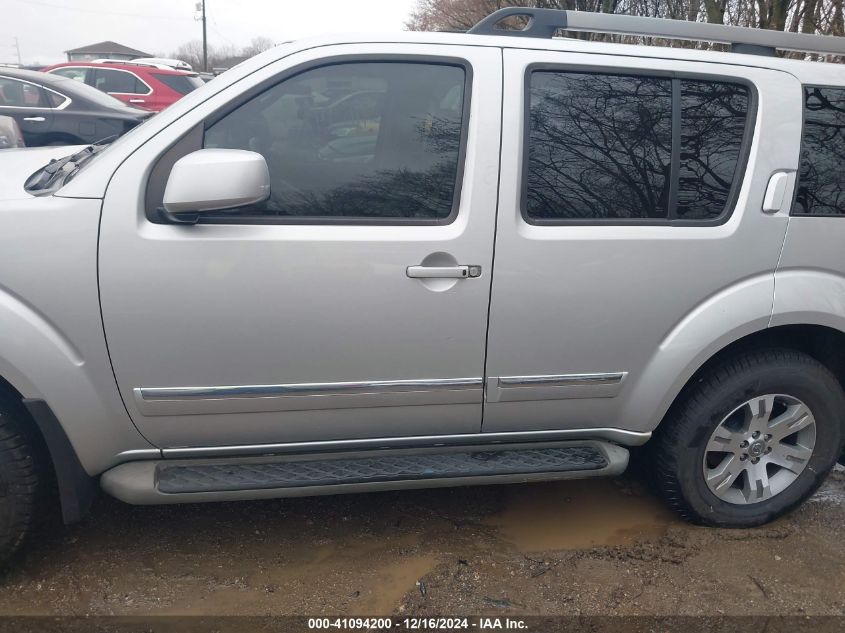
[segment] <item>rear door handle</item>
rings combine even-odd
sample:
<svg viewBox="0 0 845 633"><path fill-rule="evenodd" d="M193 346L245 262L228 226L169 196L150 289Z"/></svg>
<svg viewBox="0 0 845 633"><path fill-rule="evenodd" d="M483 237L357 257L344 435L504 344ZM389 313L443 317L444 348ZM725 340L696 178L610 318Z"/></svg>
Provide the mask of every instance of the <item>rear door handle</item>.
<svg viewBox="0 0 845 633"><path fill-rule="evenodd" d="M33 117L24 117L23 121L36 122L43 122L46 120L45 117L37 116Z"/></svg>
<svg viewBox="0 0 845 633"><path fill-rule="evenodd" d="M129 103L145 103L145 100L143 99L129 99Z"/></svg>
<svg viewBox="0 0 845 633"><path fill-rule="evenodd" d="M409 278L427 279L446 278L476 278L481 276L481 266L473 265L439 266L423 266L417 265L407 267L406 273Z"/></svg>

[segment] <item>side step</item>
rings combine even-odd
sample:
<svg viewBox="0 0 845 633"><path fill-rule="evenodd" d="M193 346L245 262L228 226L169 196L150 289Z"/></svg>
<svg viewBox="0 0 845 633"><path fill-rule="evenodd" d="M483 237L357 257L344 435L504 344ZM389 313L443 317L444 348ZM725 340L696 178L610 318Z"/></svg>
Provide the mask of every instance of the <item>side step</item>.
<svg viewBox="0 0 845 633"><path fill-rule="evenodd" d="M628 460L628 450L603 441L580 441L479 447L443 447L424 449L392 449L350 453L316 454L195 460L160 460L124 463L102 474L101 485L106 492L126 502L136 504L152 504L317 495L368 491L536 481L615 475L624 471Z"/></svg>

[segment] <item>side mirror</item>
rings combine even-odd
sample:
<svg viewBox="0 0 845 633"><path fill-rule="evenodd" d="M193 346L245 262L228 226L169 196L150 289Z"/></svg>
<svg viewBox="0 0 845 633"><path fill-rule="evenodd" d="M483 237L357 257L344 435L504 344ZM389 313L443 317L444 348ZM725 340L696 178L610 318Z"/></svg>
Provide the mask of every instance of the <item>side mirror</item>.
<svg viewBox="0 0 845 633"><path fill-rule="evenodd" d="M264 157L256 152L233 149L203 149L191 153L178 160L173 166L166 185L163 200L164 207L158 211L165 222L179 224L196 224L203 212L238 208L262 202L270 196L269 171Z"/></svg>

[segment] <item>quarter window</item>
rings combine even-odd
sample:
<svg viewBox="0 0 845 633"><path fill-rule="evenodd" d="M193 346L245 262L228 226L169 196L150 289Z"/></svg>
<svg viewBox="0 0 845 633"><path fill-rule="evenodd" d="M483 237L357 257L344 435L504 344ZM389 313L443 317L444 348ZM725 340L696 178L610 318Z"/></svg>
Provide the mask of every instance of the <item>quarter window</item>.
<svg viewBox="0 0 845 633"><path fill-rule="evenodd" d="M805 101L803 138L796 199L792 211L793 215L841 216L845 214L845 121L845 89L807 86L804 90Z"/></svg>
<svg viewBox="0 0 845 633"><path fill-rule="evenodd" d="M749 90L740 84L657 77L551 71L535 71L530 75L525 210L527 218L534 221L628 221L716 220L725 213L736 185L749 111Z"/></svg>
<svg viewBox="0 0 845 633"><path fill-rule="evenodd" d="M203 85L203 81L198 76L185 74L181 75L177 74L153 73L156 78L173 90L182 95L188 94L190 92Z"/></svg>
<svg viewBox="0 0 845 633"><path fill-rule="evenodd" d="M363 62L325 66L304 72L266 90L206 129L204 147L247 149L261 153L267 161L271 180L271 198L258 207L204 214L208 218L237 218L252 217L258 221L324 218L334 222L355 220L445 222L456 206L459 159L464 129L466 72L462 66L444 64Z"/></svg>
<svg viewBox="0 0 845 633"><path fill-rule="evenodd" d="M678 191L676 212L678 219L703 220L716 218L726 210L730 197L740 159L749 105L748 88L737 84L687 80L680 80L681 108L681 138Z"/></svg>

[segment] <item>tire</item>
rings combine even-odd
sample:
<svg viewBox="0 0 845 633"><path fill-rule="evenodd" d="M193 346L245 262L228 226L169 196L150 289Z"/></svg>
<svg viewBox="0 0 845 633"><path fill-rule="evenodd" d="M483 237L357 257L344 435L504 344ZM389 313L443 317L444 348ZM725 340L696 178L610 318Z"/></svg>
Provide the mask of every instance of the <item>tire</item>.
<svg viewBox="0 0 845 633"><path fill-rule="evenodd" d="M810 356L793 350L769 349L742 353L710 369L688 387L667 415L656 434L654 471L657 487L671 507L690 522L712 526L738 528L759 526L786 514L805 500L820 486L842 451L845 438L845 395L839 381L827 368ZM752 437L751 429L775 429ZM797 434L786 435L792 428L802 428ZM780 420L787 420L789 425L774 426Z"/></svg>
<svg viewBox="0 0 845 633"><path fill-rule="evenodd" d="M41 480L39 474L37 451L34 439L28 436L23 412L5 402L0 401L0 565L9 560L24 540L32 526Z"/></svg>

